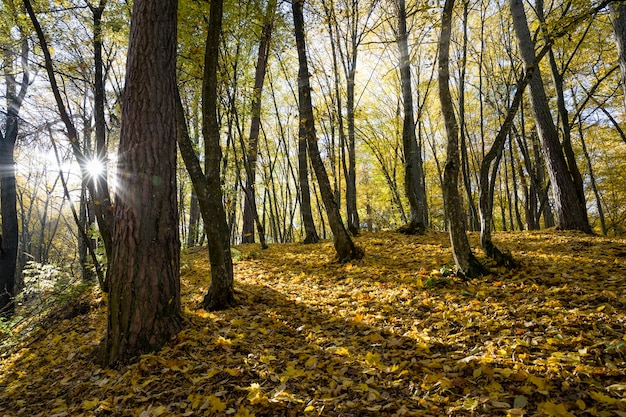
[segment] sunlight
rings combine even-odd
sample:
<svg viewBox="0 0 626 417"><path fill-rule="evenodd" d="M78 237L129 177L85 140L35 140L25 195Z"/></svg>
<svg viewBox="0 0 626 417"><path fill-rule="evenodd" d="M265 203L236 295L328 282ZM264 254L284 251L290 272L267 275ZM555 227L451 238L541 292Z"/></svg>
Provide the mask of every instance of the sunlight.
<svg viewBox="0 0 626 417"><path fill-rule="evenodd" d="M101 160L97 159L91 159L87 162L86 166L86 170L90 176L95 178L103 175L105 171L105 166Z"/></svg>

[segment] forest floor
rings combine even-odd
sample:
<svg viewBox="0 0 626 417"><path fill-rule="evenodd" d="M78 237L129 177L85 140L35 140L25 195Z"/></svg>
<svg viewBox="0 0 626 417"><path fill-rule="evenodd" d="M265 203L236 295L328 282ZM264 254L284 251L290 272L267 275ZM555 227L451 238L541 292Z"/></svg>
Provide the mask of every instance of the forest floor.
<svg viewBox="0 0 626 417"><path fill-rule="evenodd" d="M73 301L91 308L65 308L18 350L0 359L0 416L309 416L413 416L465 415L514 416L626 416L626 241L554 231L497 233L494 241L523 264L513 272L494 268L489 276L467 282L446 276L452 259L446 232L429 232L423 236L404 236L393 232L364 233L355 240L367 253L363 260L343 265L335 263L332 243L271 245L266 251L255 245L237 246L235 269L238 304L230 310L212 313L197 308L208 286L209 268L205 247L182 253L182 289L185 329L161 351L141 356L135 363L115 369L102 368L93 362L93 352L105 335L107 310L102 295L95 290L89 297Z"/></svg>

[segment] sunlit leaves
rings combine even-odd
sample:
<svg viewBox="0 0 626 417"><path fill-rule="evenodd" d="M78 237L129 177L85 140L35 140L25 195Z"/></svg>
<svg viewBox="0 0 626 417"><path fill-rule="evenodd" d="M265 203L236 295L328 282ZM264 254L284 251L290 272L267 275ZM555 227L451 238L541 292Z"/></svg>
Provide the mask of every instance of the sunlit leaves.
<svg viewBox="0 0 626 417"><path fill-rule="evenodd" d="M334 262L331 242L314 245L275 245L250 257L253 246L242 248L242 259L236 263L238 305L229 311L208 313L195 308L207 286L208 260L205 251L196 249L184 255L182 277L187 327L160 352L142 356L137 363L118 369L101 369L92 363L92 353L107 328L102 308L87 315L55 324L38 342L0 363L0 409L11 415L102 415L171 416L220 415L225 416L370 414L385 415L498 415L519 416L620 415L626 411L624 308L623 289L626 284L623 241L551 231L495 235L501 245L514 252L525 266L515 271L494 271L494 275L465 283L452 277L447 283L428 288L423 283L430 277L441 277L441 267L451 262L446 233L430 232L427 236L405 237L391 233L363 234L358 241L370 255L361 261L341 266Z"/></svg>

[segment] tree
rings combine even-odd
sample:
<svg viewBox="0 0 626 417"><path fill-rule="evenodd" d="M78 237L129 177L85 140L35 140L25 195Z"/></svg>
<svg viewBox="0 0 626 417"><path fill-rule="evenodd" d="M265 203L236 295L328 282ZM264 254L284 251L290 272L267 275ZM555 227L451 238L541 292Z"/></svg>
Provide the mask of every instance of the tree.
<svg viewBox="0 0 626 417"><path fill-rule="evenodd" d="M407 15L406 11L405 0L397 0L396 4L398 16L398 36L397 41L400 54L400 69L403 107L404 115L402 133L402 141L404 149L405 165L405 192L408 198L410 209L410 220L408 225L403 226L400 230L405 233L423 233L428 223L428 219L421 147L416 140L413 103L413 98L411 82L410 59L408 49L408 36L406 19Z"/></svg>
<svg viewBox="0 0 626 417"><path fill-rule="evenodd" d="M254 81L254 85L252 103L252 117L247 149L243 151L245 163L246 179L244 198L245 200L243 218L242 243L252 243L255 241L254 236L254 225L256 221L260 234L264 233L263 228L258 218L258 211L256 205L255 195L256 165L258 153L258 143L260 128L262 94L269 54L269 48L276 10L276 0L268 0L259 46L257 62ZM259 236L263 246L265 246L264 236Z"/></svg>
<svg viewBox="0 0 626 417"><path fill-rule="evenodd" d="M558 132L553 121L543 83L540 69L536 68L529 82L531 105L548 170L557 220L557 228L568 230L580 230L590 234L591 230L587 217L585 202L578 190L566 161L558 136ZM531 37L522 0L509 0L510 7L514 28L523 62L526 67L532 67L535 62L535 46Z"/></svg>
<svg viewBox="0 0 626 417"><path fill-rule="evenodd" d="M177 0L135 0L133 7L122 111L122 126L118 156L118 185L116 197L113 248L110 270L111 287L108 312L108 324L104 362L110 365L126 361L139 354L159 349L183 328L180 313L180 244L179 240L176 177L176 68Z"/></svg>
<svg viewBox="0 0 626 417"><path fill-rule="evenodd" d="M29 72L28 68L29 52L29 45L28 40L17 20L18 12L13 1L7 1L4 6L0 6L0 11L5 13L10 24L2 25L4 30L0 34L0 57L3 62L6 91L6 117L4 133L0 130L0 216L2 221L0 239L0 316L8 317L12 315L15 307L13 302L19 239L18 225L15 162L14 157L20 122L19 113L29 85ZM12 38L11 33L12 29L17 29L21 39L17 40ZM19 82L16 75L21 72L22 76Z"/></svg>
<svg viewBox="0 0 626 417"><path fill-rule="evenodd" d="M107 261L111 259L112 246L107 248L106 242L113 226L113 220L110 212L112 208L108 194L108 189L106 178L99 178L97 187L95 178L89 175L88 168L90 158L81 147L77 129L73 121L71 114L63 100L54 69L54 64L46 36L41 25L38 20L30 0L24 0L24 6L34 27L44 58L44 65L56 104L74 155L80 167L82 178L86 181L90 194L94 200L96 218L102 235L105 241L105 249L107 256ZM97 145L98 155L107 153L104 147L104 118L103 113L104 91L103 80L97 76L95 83L95 93L100 103L95 106L102 109L97 110L96 123L101 125L97 129ZM87 245L95 265L100 285L105 292L109 290L109 281L104 275L97 261L94 249L91 245ZM98 34L101 15L106 3L101 2L98 7L92 10L96 27L95 32ZM96 74L100 71L97 67L102 64L101 56L98 55L101 50L101 39L95 39L94 43ZM78 224L84 243L89 240L85 230Z"/></svg>
<svg viewBox="0 0 626 417"><path fill-rule="evenodd" d="M220 127L217 116L218 97L217 92L218 58L223 15L223 0L215 0L211 2L206 42L202 88L202 132L205 140L206 150L205 172L204 174L188 133L184 111L178 90L176 92L176 114L178 126L178 142L180 151L193 184L203 219L204 229L207 236L209 259L211 266L211 281L208 292L203 301L204 308L211 311L228 308L234 301L233 289L234 281L233 269L229 243L230 236L223 204L220 175L220 164L222 156L220 144Z"/></svg>
<svg viewBox="0 0 626 417"><path fill-rule="evenodd" d="M352 260L361 258L363 254L360 249L355 246L344 225L336 203L327 173L319 151L315 129L306 51L306 46L303 11L304 0L293 0L292 5L296 43L299 64L298 81L299 115L300 120L299 129L299 138L306 138L307 147L310 160L318 182L322 199L326 210L330 227L333 233L334 246L340 262L348 262Z"/></svg>
<svg viewBox="0 0 626 417"><path fill-rule="evenodd" d="M626 109L626 3L622 2L613 2L610 6L610 10L614 32L618 55L618 60L620 67L620 71L621 75L620 82L623 92L624 105Z"/></svg>
<svg viewBox="0 0 626 417"><path fill-rule="evenodd" d="M452 12L454 5L454 0L446 0L442 16L442 26L439 44L439 95L447 136L446 155L446 162L444 170L443 193L446 217L446 222L449 231L453 255L459 274L467 278L473 278L484 274L486 270L475 257L472 252L466 232L464 218L465 217L458 187L458 180L460 169L459 138L459 130L452 102L449 84L449 54L451 35Z"/></svg>

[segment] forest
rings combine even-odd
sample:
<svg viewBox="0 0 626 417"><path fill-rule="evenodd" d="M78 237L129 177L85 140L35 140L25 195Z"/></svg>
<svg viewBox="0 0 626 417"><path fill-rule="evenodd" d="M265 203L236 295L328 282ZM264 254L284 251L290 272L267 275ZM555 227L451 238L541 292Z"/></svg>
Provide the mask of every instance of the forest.
<svg viewBox="0 0 626 417"><path fill-rule="evenodd" d="M626 315L626 163L626 5L623 1L345 0L136 0L127 3L102 0L6 0L0 4L0 389L0 411L6 415L445 415L626 416Z"/></svg>

